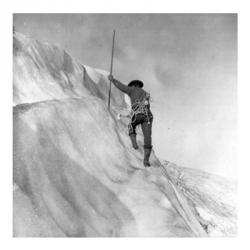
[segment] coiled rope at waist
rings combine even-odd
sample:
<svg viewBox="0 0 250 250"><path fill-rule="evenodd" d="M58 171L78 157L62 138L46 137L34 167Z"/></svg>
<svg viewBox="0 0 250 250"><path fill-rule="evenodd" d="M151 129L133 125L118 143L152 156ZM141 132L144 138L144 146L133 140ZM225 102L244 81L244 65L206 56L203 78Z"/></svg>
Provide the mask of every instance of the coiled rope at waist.
<svg viewBox="0 0 250 250"><path fill-rule="evenodd" d="M148 124L150 124L149 113L149 101L145 99L142 101L136 100L132 105L130 115L129 114L131 121L131 123L135 122L136 116L140 114L142 114L146 116L147 118Z"/></svg>

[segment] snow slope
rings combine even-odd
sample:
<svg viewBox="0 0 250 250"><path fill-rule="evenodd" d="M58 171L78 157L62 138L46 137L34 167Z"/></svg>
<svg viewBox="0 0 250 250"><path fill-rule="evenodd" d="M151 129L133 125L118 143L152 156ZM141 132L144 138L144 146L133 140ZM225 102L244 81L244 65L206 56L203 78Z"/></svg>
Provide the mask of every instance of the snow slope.
<svg viewBox="0 0 250 250"><path fill-rule="evenodd" d="M13 98L14 102L13 115L14 152L13 157L14 177L13 195L14 205L13 216L14 220L13 233L15 237L123 237L131 236L136 237L150 237L154 236L171 237L208 236L200 217L170 177L165 168L153 153L151 160L153 167L145 170L142 165L143 152L142 147L142 136L139 132L139 138L140 151L134 151L131 147L125 121L116 119L116 114L125 104L123 94L114 88L112 90L113 96L111 101L112 109L111 114L107 110L107 96L109 83L105 71L97 70L81 64L72 58L68 53L56 46L46 44L30 39L19 33L15 33L13 39Z"/></svg>
<svg viewBox="0 0 250 250"><path fill-rule="evenodd" d="M230 181L222 177L210 174L206 172L195 169L186 168L177 166L175 164L165 161L164 165L171 180L182 194L187 198L190 207L194 208L194 213L199 217L201 222L211 236L235 236L237 233L237 206L236 202L237 198L237 185L235 181Z"/></svg>

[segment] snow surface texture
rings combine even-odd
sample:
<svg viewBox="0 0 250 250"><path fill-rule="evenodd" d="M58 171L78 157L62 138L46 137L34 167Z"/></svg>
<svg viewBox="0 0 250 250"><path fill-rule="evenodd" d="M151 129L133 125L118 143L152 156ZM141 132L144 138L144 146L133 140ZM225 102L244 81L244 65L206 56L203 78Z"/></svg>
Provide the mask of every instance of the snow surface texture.
<svg viewBox="0 0 250 250"><path fill-rule="evenodd" d="M205 237L211 235L227 236L235 234L235 206L231 200L225 200L224 194L233 191L230 187L221 188L220 184L212 182L213 186L209 186L213 175L206 179L207 186L213 189L205 193L205 183L199 186L202 174L193 170L198 176L192 175L192 184L196 185L194 190L186 179L179 184L179 174L188 172L176 167L177 174L168 164L162 165L153 152L150 160L153 166L145 170L142 165L143 153L143 138L139 131L138 136L140 150L136 151L132 149L127 133L126 121L116 119L117 113L125 107L124 95L116 89L112 88L111 112L107 112L107 96L109 85L107 78L108 73L82 65L71 57L68 53L56 46L46 44L30 39L19 33L15 33L13 40L14 106L13 110L14 134L14 181L13 192L14 206L13 215L14 219L13 232L14 237L155 237ZM213 196L217 184L220 186L221 195ZM183 191L188 191L188 195Z"/></svg>
<svg viewBox="0 0 250 250"><path fill-rule="evenodd" d="M203 171L176 166L175 164L165 161L164 165L166 168L169 176L171 180L182 194L187 198L190 207L194 209L194 213L197 214L200 219L200 223L203 225L210 236L235 236L237 233L237 224L236 199L237 187L236 183L225 179L219 176L213 175Z"/></svg>

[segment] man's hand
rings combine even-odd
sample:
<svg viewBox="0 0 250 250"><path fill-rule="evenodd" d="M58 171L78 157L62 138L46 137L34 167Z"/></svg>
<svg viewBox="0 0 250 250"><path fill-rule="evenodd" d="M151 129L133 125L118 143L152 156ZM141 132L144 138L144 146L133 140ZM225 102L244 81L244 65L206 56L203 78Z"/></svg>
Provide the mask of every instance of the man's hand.
<svg viewBox="0 0 250 250"><path fill-rule="evenodd" d="M113 75L109 75L108 78L111 82L114 82L115 79L114 79Z"/></svg>
<svg viewBox="0 0 250 250"><path fill-rule="evenodd" d="M125 85L118 80L114 78L112 74L110 74L109 73L108 78L114 85L116 87L123 92L129 95L130 95L131 89L131 88Z"/></svg>

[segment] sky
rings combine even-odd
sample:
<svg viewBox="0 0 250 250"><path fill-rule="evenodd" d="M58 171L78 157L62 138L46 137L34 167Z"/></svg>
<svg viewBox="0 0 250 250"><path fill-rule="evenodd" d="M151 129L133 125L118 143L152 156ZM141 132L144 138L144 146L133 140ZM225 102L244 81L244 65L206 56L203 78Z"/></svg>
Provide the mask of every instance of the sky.
<svg viewBox="0 0 250 250"><path fill-rule="evenodd" d="M109 70L111 50L112 30L116 29L115 54L113 72L115 77L126 84L133 79L139 79L143 81L145 90L151 93L153 101L151 106L154 115L153 130L153 145L157 155L162 159L168 160L182 166L196 168L221 175L230 178L236 178L237 174L237 52L237 14L231 14L13 14L13 21L16 31L42 41L57 44L66 50L81 63L100 69Z"/></svg>

